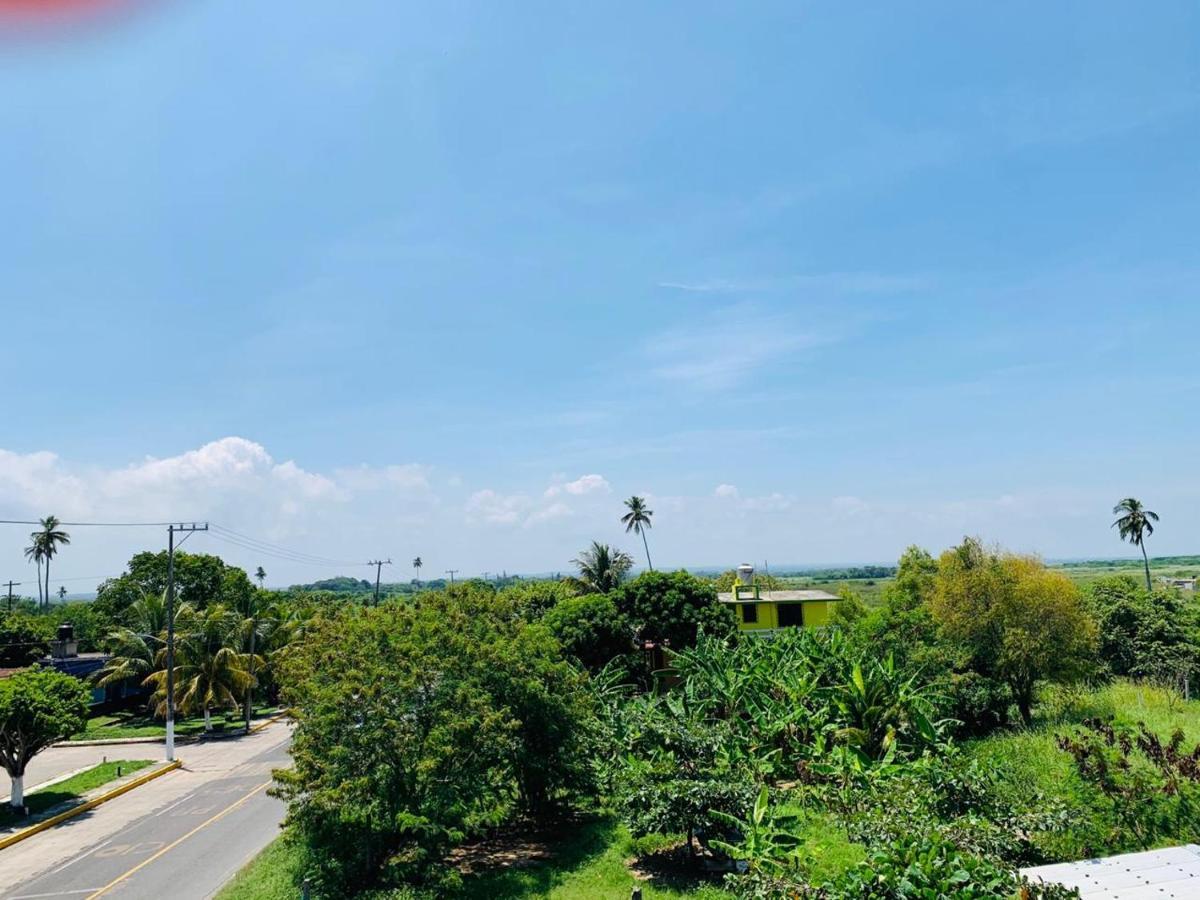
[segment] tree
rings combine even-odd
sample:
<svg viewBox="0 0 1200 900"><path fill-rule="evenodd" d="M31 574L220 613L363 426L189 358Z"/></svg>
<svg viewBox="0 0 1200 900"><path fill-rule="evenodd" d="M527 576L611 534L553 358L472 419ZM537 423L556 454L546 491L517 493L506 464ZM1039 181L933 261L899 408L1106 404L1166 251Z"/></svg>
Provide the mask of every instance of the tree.
<svg viewBox="0 0 1200 900"><path fill-rule="evenodd" d="M90 692L86 685L78 679L52 670L34 667L0 681L0 762L12 780L10 803L13 808L21 808L24 803L23 779L28 762L41 751L54 743L82 730L86 725Z"/></svg>
<svg viewBox="0 0 1200 900"><path fill-rule="evenodd" d="M64 585L59 587L58 594L60 603L64 603L68 592Z"/></svg>
<svg viewBox="0 0 1200 900"><path fill-rule="evenodd" d="M0 668L19 668L30 665L48 654L51 634L48 622L45 617L19 611L0 615Z"/></svg>
<svg viewBox="0 0 1200 900"><path fill-rule="evenodd" d="M597 672L612 660L630 653L634 650L632 628L607 594L588 594L564 599L547 611L542 621L556 637L564 653L576 660L591 672Z"/></svg>
<svg viewBox="0 0 1200 900"><path fill-rule="evenodd" d="M1159 521L1159 517L1155 512L1145 509L1142 503L1135 498L1129 497L1120 501L1113 509L1113 514L1118 516L1111 526L1118 529L1120 538L1139 547L1143 555L1147 591L1153 590L1147 552L1144 543L1144 538L1154 533L1153 523Z"/></svg>
<svg viewBox="0 0 1200 900"><path fill-rule="evenodd" d="M651 518L654 512L647 508L644 498L635 495L629 498L624 502L629 512L622 516L620 521L626 526L626 533L633 531L642 537L647 558L648 570L653 571L645 532L651 527Z"/></svg>
<svg viewBox="0 0 1200 900"><path fill-rule="evenodd" d="M627 554L608 545L593 541L590 547L571 561L579 568L579 577L573 582L585 592L606 593L616 588L625 578L633 564L632 558Z"/></svg>
<svg viewBox="0 0 1200 900"><path fill-rule="evenodd" d="M1130 575L1118 575L1096 580L1086 588L1090 607L1098 623L1100 636L1099 653L1101 660L1112 674L1178 683L1200 668L1200 606L1183 602L1177 591L1170 589L1146 591Z"/></svg>
<svg viewBox="0 0 1200 900"><path fill-rule="evenodd" d="M36 539L36 533L30 536L34 539L30 546L24 549L24 555L27 561L35 562L37 566L38 605L39 609L43 606L43 599L42 562L44 557L41 545Z"/></svg>
<svg viewBox="0 0 1200 900"><path fill-rule="evenodd" d="M39 549L44 566L44 574L45 582L43 594L45 605L49 607L50 599L50 561L56 554L60 545L67 545L71 542L69 534L59 528L60 522L54 515L50 515L41 520L41 526L42 530L31 534L33 545Z"/></svg>
<svg viewBox="0 0 1200 900"><path fill-rule="evenodd" d="M424 563L419 555L413 559L412 563L415 573L415 579L418 585L420 584L420 571Z"/></svg>
<svg viewBox="0 0 1200 900"><path fill-rule="evenodd" d="M260 591L264 589L265 579L268 575L260 564L257 568L254 574L254 578L258 581Z"/></svg>
<svg viewBox="0 0 1200 900"><path fill-rule="evenodd" d="M711 582L682 571L672 573L647 571L613 591L611 595L618 612L628 621L638 639L668 644L674 651L694 646L699 630L722 639L736 631L736 620L729 606L718 601L716 591Z"/></svg>
<svg viewBox="0 0 1200 900"><path fill-rule="evenodd" d="M118 626L107 634L103 642L109 656L104 666L92 676L98 687L105 687L131 679L143 684L159 669L163 658L161 651L165 644L166 606L165 594L143 594L127 611L128 627Z"/></svg>
<svg viewBox="0 0 1200 900"><path fill-rule="evenodd" d="M302 837L317 884L342 897L378 879L384 871L413 879L441 861L449 844L525 813L537 814L586 785L591 701L584 676L562 659L557 645L544 625L526 623L502 597L473 587L423 593L419 603L366 608L348 605L315 620L283 665L284 698L296 716L291 770L277 773L279 792L289 803L288 822Z"/></svg>
<svg viewBox="0 0 1200 900"><path fill-rule="evenodd" d="M243 609L254 587L243 569L225 564L219 557L208 554L192 554L176 550L175 556L175 580L177 601L197 609L219 603L238 609ZM123 575L103 581L97 590L96 607L112 620L120 620L132 604L144 594L161 594L166 588L168 553L164 550L157 552L140 552L131 558Z"/></svg>
<svg viewBox="0 0 1200 900"><path fill-rule="evenodd" d="M1007 686L1025 724L1031 724L1034 693L1037 683L1043 680L1067 682L1085 675L1094 666L1098 637L1096 624L1085 608L1080 591L1066 575L1048 570L1039 559L986 550L977 539L968 538L959 546L941 555L931 610L943 633L967 653L974 671L997 678Z"/></svg>
<svg viewBox="0 0 1200 900"><path fill-rule="evenodd" d="M176 615L175 678L175 701L177 708L185 714L203 713L206 731L211 731L211 711L215 708L235 708L253 680L247 669L250 662L238 645L238 631L241 621L237 614L220 603L200 611L183 604ZM166 715L166 666L146 677L145 683L154 686L158 715ZM165 647L155 662L165 662Z"/></svg>

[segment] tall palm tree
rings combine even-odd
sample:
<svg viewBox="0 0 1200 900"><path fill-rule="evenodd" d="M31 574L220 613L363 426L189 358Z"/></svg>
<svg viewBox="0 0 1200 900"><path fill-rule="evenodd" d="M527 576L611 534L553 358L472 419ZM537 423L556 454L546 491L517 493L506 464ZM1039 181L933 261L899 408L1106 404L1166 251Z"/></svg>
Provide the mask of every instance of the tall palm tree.
<svg viewBox="0 0 1200 900"><path fill-rule="evenodd" d="M97 686L104 687L134 678L143 681L156 670L165 641L166 617L165 591L160 594L143 593L129 607L126 613L127 627L116 628L104 638L104 645L110 657L103 667L92 676Z"/></svg>
<svg viewBox="0 0 1200 900"><path fill-rule="evenodd" d="M60 545L70 545L70 535L59 528L60 522L55 515L50 515L41 520L42 530L31 535L35 546L39 546L45 564L44 568L45 578L45 605L49 607L50 597L49 585L50 579L50 561L56 554Z"/></svg>
<svg viewBox="0 0 1200 900"><path fill-rule="evenodd" d="M68 592L65 586L61 586L57 592L60 600L60 603L65 601Z"/></svg>
<svg viewBox="0 0 1200 900"><path fill-rule="evenodd" d="M608 545L593 541L590 547L571 561L579 568L579 577L571 580L586 593L606 593L618 587L633 565L633 560L629 555Z"/></svg>
<svg viewBox="0 0 1200 900"><path fill-rule="evenodd" d="M420 569L422 568L423 564L421 557L417 556L412 560L412 566L415 571L415 579L419 588L420 582Z"/></svg>
<svg viewBox="0 0 1200 900"><path fill-rule="evenodd" d="M620 520L626 527L626 533L633 531L641 536L643 540L649 570L653 571L645 532L652 526L651 519L653 511L647 508L644 498L635 495L624 501L628 511Z"/></svg>
<svg viewBox="0 0 1200 900"><path fill-rule="evenodd" d="M1155 512L1145 509L1142 502L1135 498L1129 497L1120 501L1113 509L1113 514L1119 517L1111 526L1118 529L1120 538L1138 546L1142 551L1145 569L1145 576L1148 591L1152 590L1152 585L1147 553L1144 544L1144 539L1154 532L1153 522L1159 521L1159 517Z"/></svg>
<svg viewBox="0 0 1200 900"><path fill-rule="evenodd" d="M211 731L211 711L215 708L236 708L253 680L248 671L249 658L239 647L239 631L242 620L235 612L218 603L198 611L186 603L181 606L176 616L175 681L175 703L184 714L202 711L205 723L205 731ZM145 683L154 686L159 715L166 715L166 665L146 678ZM165 664L165 648L159 652L157 663Z"/></svg>
<svg viewBox="0 0 1200 900"><path fill-rule="evenodd" d="M253 577L258 581L260 590L264 589L265 578L267 574L261 565L257 567Z"/></svg>
<svg viewBox="0 0 1200 900"><path fill-rule="evenodd" d="M27 561L36 562L38 573L37 583L38 587L38 601L39 609L42 605L43 601L42 564L43 556L42 550L35 534L31 535L33 543L24 550L24 555Z"/></svg>

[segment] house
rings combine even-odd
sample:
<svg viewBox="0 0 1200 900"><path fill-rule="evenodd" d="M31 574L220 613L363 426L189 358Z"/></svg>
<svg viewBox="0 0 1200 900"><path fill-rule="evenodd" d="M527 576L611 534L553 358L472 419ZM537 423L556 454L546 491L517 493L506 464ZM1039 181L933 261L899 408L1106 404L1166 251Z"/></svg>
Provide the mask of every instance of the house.
<svg viewBox="0 0 1200 900"><path fill-rule="evenodd" d="M754 567L744 563L737 570L737 577L730 592L717 594L719 600L734 607L740 630L746 633L767 635L781 628L796 627L817 627L832 624L834 607L842 598L820 590L765 590L754 581Z"/></svg>

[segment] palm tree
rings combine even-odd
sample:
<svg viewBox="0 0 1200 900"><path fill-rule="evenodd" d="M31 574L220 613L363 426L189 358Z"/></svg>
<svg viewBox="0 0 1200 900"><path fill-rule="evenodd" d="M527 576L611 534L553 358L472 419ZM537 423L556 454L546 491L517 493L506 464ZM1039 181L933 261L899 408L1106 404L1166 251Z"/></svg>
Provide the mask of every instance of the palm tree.
<svg viewBox="0 0 1200 900"><path fill-rule="evenodd" d="M92 676L97 686L104 687L134 678L142 682L155 671L165 641L164 634L166 627L166 605L165 592L158 594L144 593L130 605L126 614L130 626L117 628L105 637L104 644L110 655L103 668Z"/></svg>
<svg viewBox="0 0 1200 900"><path fill-rule="evenodd" d="M258 581L260 590L264 589L265 578L267 574L261 565L257 567L253 577Z"/></svg>
<svg viewBox="0 0 1200 900"><path fill-rule="evenodd" d="M1141 549L1144 561L1147 590L1152 590L1152 585L1147 553L1144 544L1144 538L1154 532L1153 522L1159 521L1159 517L1155 512L1145 509L1142 502L1135 498L1129 497L1120 501L1113 509L1113 514L1119 517L1111 526L1117 528L1121 539L1128 541Z"/></svg>
<svg viewBox="0 0 1200 900"><path fill-rule="evenodd" d="M31 536L33 543L23 551L27 561L32 561L37 564L38 576L37 580L38 590L38 604L40 609L43 602L42 565L43 555L36 533Z"/></svg>
<svg viewBox="0 0 1200 900"><path fill-rule="evenodd" d="M176 706L186 714L203 711L206 732L211 730L211 712L213 708L236 708L253 680L248 670L249 656L239 650L239 631L242 620L235 612L218 603L198 611L186 603L181 606L176 616L175 681ZM166 715L166 666L146 677L145 683L154 686L158 715ZM165 663L165 649L159 652L157 663Z"/></svg>
<svg viewBox="0 0 1200 900"><path fill-rule="evenodd" d="M65 586L61 586L57 592L60 600L60 603L65 601L66 596L68 592Z"/></svg>
<svg viewBox="0 0 1200 900"><path fill-rule="evenodd" d="M624 501L628 511L620 520L626 527L626 533L633 531L642 537L647 558L648 568L653 572L645 531L651 527L651 518L654 512L647 508L644 498L635 495Z"/></svg>
<svg viewBox="0 0 1200 900"><path fill-rule="evenodd" d="M420 583L419 574L424 562L422 560L420 556L413 558L412 565L415 571L415 579L419 588Z"/></svg>
<svg viewBox="0 0 1200 900"><path fill-rule="evenodd" d="M45 605L49 606L50 561L57 552L59 545L66 545L70 543L70 537L68 533L59 529L60 522L54 515L50 515L41 520L42 530L31 535L34 545L40 548L45 565Z"/></svg>
<svg viewBox="0 0 1200 900"><path fill-rule="evenodd" d="M629 555L608 545L593 541L590 547L571 561L579 568L579 577L571 580L579 587L588 593L606 593L618 587L633 565L633 560Z"/></svg>

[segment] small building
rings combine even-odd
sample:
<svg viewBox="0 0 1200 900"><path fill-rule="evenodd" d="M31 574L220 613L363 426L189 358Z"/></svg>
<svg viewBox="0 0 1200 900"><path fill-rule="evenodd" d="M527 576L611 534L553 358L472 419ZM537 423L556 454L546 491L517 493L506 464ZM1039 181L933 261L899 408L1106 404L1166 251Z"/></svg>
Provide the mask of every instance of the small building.
<svg viewBox="0 0 1200 900"><path fill-rule="evenodd" d="M741 632L765 635L788 627L818 627L832 624L834 607L842 599L822 590L765 590L755 582L753 565L743 564L737 568L737 577L730 592L717 594L719 601L733 606Z"/></svg>

